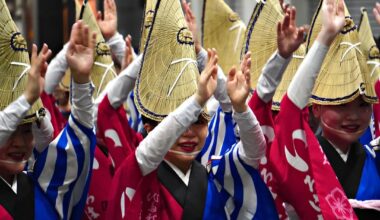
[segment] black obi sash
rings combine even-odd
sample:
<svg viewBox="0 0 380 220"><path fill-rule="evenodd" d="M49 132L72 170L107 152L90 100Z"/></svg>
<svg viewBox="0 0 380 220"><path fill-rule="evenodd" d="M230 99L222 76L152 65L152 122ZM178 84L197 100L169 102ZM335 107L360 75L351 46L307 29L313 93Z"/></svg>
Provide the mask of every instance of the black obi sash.
<svg viewBox="0 0 380 220"><path fill-rule="evenodd" d="M200 220L203 218L203 214L206 201L207 190L208 184L208 175L206 170L198 161L194 161L192 165L191 170L188 187L186 186L180 178L170 166L165 162L161 163L158 169L158 177L160 182L171 194L180 205L183 209L183 213L182 220Z"/></svg>
<svg viewBox="0 0 380 220"><path fill-rule="evenodd" d="M16 220L29 220L34 219L34 186L33 181L23 172L17 175L17 196L13 191L4 181L5 180L0 179L0 205Z"/></svg>

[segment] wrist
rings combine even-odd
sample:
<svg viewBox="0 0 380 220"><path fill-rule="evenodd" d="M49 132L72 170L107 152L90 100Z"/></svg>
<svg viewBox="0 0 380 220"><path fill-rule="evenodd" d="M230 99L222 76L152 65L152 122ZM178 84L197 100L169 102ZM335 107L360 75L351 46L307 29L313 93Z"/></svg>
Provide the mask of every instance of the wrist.
<svg viewBox="0 0 380 220"><path fill-rule="evenodd" d="M73 81L78 84L85 84L90 82L90 75L88 74L80 74L76 73L71 75L73 75ZM74 73L73 70L72 73Z"/></svg>
<svg viewBox="0 0 380 220"><path fill-rule="evenodd" d="M31 105L32 105L36 102L39 97L35 95L28 93L30 92L25 91L24 94L24 96L27 102Z"/></svg>
<svg viewBox="0 0 380 220"><path fill-rule="evenodd" d="M206 104L207 100L206 98L206 100L200 95L196 93L197 94L194 94L195 99L200 106L202 107Z"/></svg>
<svg viewBox="0 0 380 220"><path fill-rule="evenodd" d="M335 38L337 34L333 34L327 30L323 29L322 29L318 35L317 37L317 41L322 44L328 47L331 45Z"/></svg>
<svg viewBox="0 0 380 220"><path fill-rule="evenodd" d="M239 113L243 113L247 111L248 108L246 104L244 102L243 106L242 104L236 105L237 104L233 104L233 108L235 112Z"/></svg>
<svg viewBox="0 0 380 220"><path fill-rule="evenodd" d="M202 50L202 46L198 43L196 43L195 48L196 54L198 55Z"/></svg>

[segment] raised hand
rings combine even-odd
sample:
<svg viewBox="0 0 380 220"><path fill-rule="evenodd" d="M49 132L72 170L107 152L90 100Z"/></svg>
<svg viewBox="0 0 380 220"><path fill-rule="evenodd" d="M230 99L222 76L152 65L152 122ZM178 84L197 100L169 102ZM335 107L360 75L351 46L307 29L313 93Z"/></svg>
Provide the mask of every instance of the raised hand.
<svg viewBox="0 0 380 220"><path fill-rule="evenodd" d="M287 9L289 8L289 4L285 3L284 0L279 0L281 7L284 13L286 13Z"/></svg>
<svg viewBox="0 0 380 220"><path fill-rule="evenodd" d="M104 19L102 19L102 14L99 10L96 17L98 25L105 39L107 40L111 38L116 34L117 30L117 10L116 5L114 0L104 0Z"/></svg>
<svg viewBox="0 0 380 220"><path fill-rule="evenodd" d="M133 60L133 51L132 42L132 38L129 34L125 39L126 44L126 48L124 54L124 59L123 59L121 71L127 68L129 65Z"/></svg>
<svg viewBox="0 0 380 220"><path fill-rule="evenodd" d="M291 7L286 9L285 16L282 22L277 23L277 41L279 53L282 57L287 58L291 56L294 51L296 51L303 42L305 31L304 27L297 27L296 24L296 11L295 7Z"/></svg>
<svg viewBox="0 0 380 220"><path fill-rule="evenodd" d="M373 9L373 13L375 17L375 19L378 25L380 25L380 3L377 2L374 8Z"/></svg>
<svg viewBox="0 0 380 220"><path fill-rule="evenodd" d="M209 48L208 53L208 62L205 68L201 74L199 78L198 85L198 89L196 93L195 92L195 97L197 101L202 107L213 94L216 89L217 85L217 67L218 57L215 49L210 50Z"/></svg>
<svg viewBox="0 0 380 220"><path fill-rule="evenodd" d="M94 59L94 49L96 42L96 33L90 33L88 26L83 24L82 21L78 21L73 25L69 43L68 50L66 54L66 58L69 66L71 70L73 78L76 83L83 84L89 82L90 80L91 69L93 65Z"/></svg>
<svg viewBox="0 0 380 220"><path fill-rule="evenodd" d="M247 106L246 101L250 91L250 77L251 59L251 55L249 51L245 56L242 62L241 66L241 70L239 71L234 67L231 69L227 78L227 92L230 98L233 107L236 112L241 113L247 111Z"/></svg>
<svg viewBox="0 0 380 220"><path fill-rule="evenodd" d="M338 2L335 0L326 0L323 2L322 11L322 28L317 38L317 41L327 46L330 46L334 39L344 26L345 24L345 19L344 0L338 0Z"/></svg>
<svg viewBox="0 0 380 220"><path fill-rule="evenodd" d="M34 43L32 49L31 64L31 68L28 75L28 79L25 90L24 95L29 104L32 105L39 97L43 89L43 85L41 85L43 81L43 78L41 78L45 75L47 68L48 64L47 61L51 55L52 53L51 51L45 43L42 48L42 49L38 55L37 54L37 47Z"/></svg>
<svg viewBox="0 0 380 220"><path fill-rule="evenodd" d="M189 29L192 33L193 35L194 44L196 52L197 55L200 51L201 51L202 47L201 43L199 39L196 22L196 18L190 7L190 3L187 3L186 0L182 0L182 6L184 10L185 14L185 18Z"/></svg>

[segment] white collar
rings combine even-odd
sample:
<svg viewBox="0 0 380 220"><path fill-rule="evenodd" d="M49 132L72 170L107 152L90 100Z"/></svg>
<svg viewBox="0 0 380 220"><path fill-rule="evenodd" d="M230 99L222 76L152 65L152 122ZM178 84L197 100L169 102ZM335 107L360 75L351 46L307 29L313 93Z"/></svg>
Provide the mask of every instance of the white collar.
<svg viewBox="0 0 380 220"><path fill-rule="evenodd" d="M341 149L337 147L332 143L328 140L326 139L334 148L343 160L344 162L348 162L347 161L349 154L351 146L348 147L347 153L344 153Z"/></svg>
<svg viewBox="0 0 380 220"><path fill-rule="evenodd" d="M173 164L167 160L164 160L174 171L181 180L183 181L186 186L188 186L189 182L189 180L191 169L191 165L190 167L186 173L185 175L178 167L177 167Z"/></svg>
<svg viewBox="0 0 380 220"><path fill-rule="evenodd" d="M13 179L13 182L11 186L5 179L0 176L0 179L4 181L2 182L5 182L7 186L9 186L16 195L17 195L17 175L15 175Z"/></svg>

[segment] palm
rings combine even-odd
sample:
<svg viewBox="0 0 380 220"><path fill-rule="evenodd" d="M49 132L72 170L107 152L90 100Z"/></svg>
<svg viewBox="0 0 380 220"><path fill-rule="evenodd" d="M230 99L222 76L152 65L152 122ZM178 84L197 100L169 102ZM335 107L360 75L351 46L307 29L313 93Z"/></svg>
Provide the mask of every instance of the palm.
<svg viewBox="0 0 380 220"><path fill-rule="evenodd" d="M104 20L102 20L102 16L100 12L98 13L97 18L98 25L103 35L106 39L110 39L116 32L117 30L117 13L116 6L114 0L105 0L104 3Z"/></svg>
<svg viewBox="0 0 380 220"><path fill-rule="evenodd" d="M376 22L380 25L380 4L378 3L376 3L376 5L373 10L373 13L375 17Z"/></svg>
<svg viewBox="0 0 380 220"><path fill-rule="evenodd" d="M326 28L328 32L334 33L338 34L343 27L345 23L345 19L344 4L342 0L339 1L338 5L336 5L336 1L334 0L327 0L325 4L323 6L323 27L325 27Z"/></svg>
<svg viewBox="0 0 380 220"><path fill-rule="evenodd" d="M233 105L235 105L244 104L248 96L250 90L250 86L247 82L246 78L245 77L241 71L240 71L238 72L237 72L233 79L229 79L227 83L227 91L231 101ZM235 71L237 70L233 70L231 71Z"/></svg>
<svg viewBox="0 0 380 220"><path fill-rule="evenodd" d="M67 61L72 70L80 74L90 74L91 69L94 61L93 53L93 49L79 44L75 44L73 48L74 50L69 52L67 57Z"/></svg>

